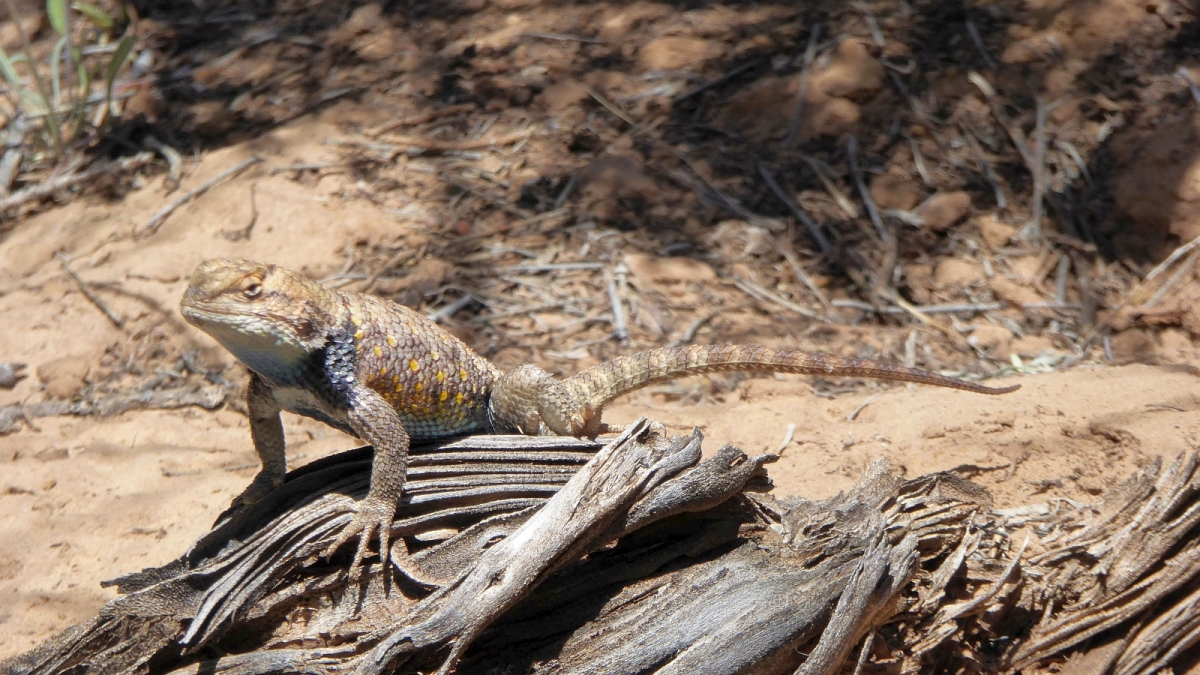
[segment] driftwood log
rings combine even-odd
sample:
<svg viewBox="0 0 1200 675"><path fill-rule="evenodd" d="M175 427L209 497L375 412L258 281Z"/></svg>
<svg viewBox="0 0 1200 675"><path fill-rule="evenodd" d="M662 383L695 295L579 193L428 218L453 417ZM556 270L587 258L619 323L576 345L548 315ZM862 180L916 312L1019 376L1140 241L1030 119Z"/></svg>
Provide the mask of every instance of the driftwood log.
<svg viewBox="0 0 1200 675"><path fill-rule="evenodd" d="M370 448L343 453L300 468L268 499L228 516L177 561L112 581L122 594L89 622L70 628L26 654L0 663L0 673L431 673L880 673L971 672L1156 673L1182 661L1200 636L1200 466L1195 455L1147 467L1092 506L1060 501L997 512L985 490L950 472L904 480L882 459L870 466L853 489L825 502L772 498L764 467L774 456L748 457L729 445L702 461L700 434L667 439L643 419L606 444L562 438L476 437L417 450L393 531L395 565L385 569L377 557L358 580L346 578L348 548L327 562L316 556L368 488Z"/></svg>

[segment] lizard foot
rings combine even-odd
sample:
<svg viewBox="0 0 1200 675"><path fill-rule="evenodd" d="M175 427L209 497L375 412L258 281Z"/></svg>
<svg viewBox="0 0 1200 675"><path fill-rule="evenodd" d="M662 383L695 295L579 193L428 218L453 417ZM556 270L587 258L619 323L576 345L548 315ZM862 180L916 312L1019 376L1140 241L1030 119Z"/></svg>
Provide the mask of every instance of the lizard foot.
<svg viewBox="0 0 1200 675"><path fill-rule="evenodd" d="M283 485L284 481L283 474L276 475L260 472L250 484L232 501L229 511L233 511L257 502L271 492Z"/></svg>
<svg viewBox="0 0 1200 675"><path fill-rule="evenodd" d="M377 535L380 543L379 547L385 568L388 563L389 551L390 529L395 516L395 505L392 501L374 498L369 495L356 504L356 511L350 522L344 527L336 540L320 554L327 559L346 542L357 535L359 539L358 545L353 562L349 570L350 579L357 579L361 573L362 561L368 552L370 543Z"/></svg>

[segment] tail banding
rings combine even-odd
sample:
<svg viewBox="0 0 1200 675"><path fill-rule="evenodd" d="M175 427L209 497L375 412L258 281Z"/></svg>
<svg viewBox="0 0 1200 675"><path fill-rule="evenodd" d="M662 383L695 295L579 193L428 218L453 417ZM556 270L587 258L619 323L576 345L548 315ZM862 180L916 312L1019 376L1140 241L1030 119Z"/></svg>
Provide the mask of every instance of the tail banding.
<svg viewBox="0 0 1200 675"><path fill-rule="evenodd" d="M721 372L773 372L841 377L858 377L925 384L991 395L1008 393L1020 388L1020 384L999 388L995 388L922 370L857 358L845 358L758 346L726 345L713 345L656 349L615 358L583 371L567 379L564 383L572 392L574 401L599 409L617 397L649 385L688 376Z"/></svg>

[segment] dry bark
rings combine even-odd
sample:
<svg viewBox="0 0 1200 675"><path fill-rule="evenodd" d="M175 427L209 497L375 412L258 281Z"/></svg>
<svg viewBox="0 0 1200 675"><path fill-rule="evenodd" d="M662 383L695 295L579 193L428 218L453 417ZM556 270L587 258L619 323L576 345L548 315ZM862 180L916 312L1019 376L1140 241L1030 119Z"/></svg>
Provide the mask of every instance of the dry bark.
<svg viewBox="0 0 1200 675"><path fill-rule="evenodd" d="M0 673L414 673L669 673L1038 672L1053 662L1076 673L1153 673L1177 660L1200 637L1200 539L1200 475L1196 456L1181 458L1164 471L1152 465L1093 506L1039 505L1005 512L993 511L987 491L949 472L903 481L883 459L871 465L853 489L829 501L772 498L763 468L774 456L748 457L729 445L701 462L701 436L664 439L643 419L605 445L563 438L475 437L414 452L408 490L393 531L399 568L382 570L377 557L357 581L345 578L347 549L327 563L315 557L368 487L370 449L347 452L297 470L269 499L228 517L177 561L116 580L122 594L91 620L0 666Z"/></svg>

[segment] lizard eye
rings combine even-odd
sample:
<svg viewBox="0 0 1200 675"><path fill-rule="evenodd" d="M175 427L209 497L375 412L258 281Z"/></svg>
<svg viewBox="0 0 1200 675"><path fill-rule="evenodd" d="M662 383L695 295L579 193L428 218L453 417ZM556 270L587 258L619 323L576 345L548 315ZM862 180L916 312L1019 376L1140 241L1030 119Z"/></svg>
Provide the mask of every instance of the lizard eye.
<svg viewBox="0 0 1200 675"><path fill-rule="evenodd" d="M252 283L243 290L243 295L247 298L252 299L257 297L261 294L262 290L261 284L257 283Z"/></svg>

